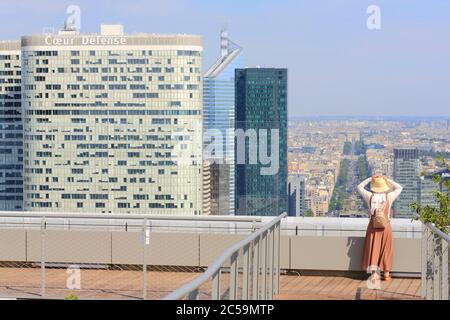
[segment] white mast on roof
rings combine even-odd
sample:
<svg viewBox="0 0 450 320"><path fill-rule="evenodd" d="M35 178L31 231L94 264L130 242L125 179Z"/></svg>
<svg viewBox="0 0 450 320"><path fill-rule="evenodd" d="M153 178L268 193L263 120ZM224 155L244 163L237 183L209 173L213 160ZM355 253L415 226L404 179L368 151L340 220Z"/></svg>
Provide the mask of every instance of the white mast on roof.
<svg viewBox="0 0 450 320"><path fill-rule="evenodd" d="M227 28L225 28L221 30L220 41L221 39L221 57L225 57L229 52L229 42L228 33L226 29Z"/></svg>

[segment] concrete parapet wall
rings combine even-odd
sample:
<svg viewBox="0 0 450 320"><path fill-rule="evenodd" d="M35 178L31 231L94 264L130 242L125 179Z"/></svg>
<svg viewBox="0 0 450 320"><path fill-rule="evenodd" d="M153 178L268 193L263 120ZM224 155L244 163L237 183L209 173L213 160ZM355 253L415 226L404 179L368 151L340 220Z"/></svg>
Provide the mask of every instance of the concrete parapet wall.
<svg viewBox="0 0 450 320"><path fill-rule="evenodd" d="M44 251L46 263L99 264L143 264L143 238L141 232L89 231L45 230L45 247ZM281 240L281 268L295 270L359 271L364 243L364 236L340 236L282 235ZM147 261L149 265L198 267L206 267L216 259L226 248L244 238L243 234L195 233L151 232L149 239ZM41 231L37 230L15 229L0 229L0 261L7 262L40 262L41 250ZM394 238L394 272L420 273L421 264L421 243L419 238Z"/></svg>

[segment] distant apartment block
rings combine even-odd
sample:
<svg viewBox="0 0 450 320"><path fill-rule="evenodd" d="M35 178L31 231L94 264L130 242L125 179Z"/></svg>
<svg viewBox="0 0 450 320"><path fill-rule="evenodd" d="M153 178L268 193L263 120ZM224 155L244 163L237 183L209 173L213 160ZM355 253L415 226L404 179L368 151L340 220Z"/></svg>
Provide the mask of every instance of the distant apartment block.
<svg viewBox="0 0 450 320"><path fill-rule="evenodd" d="M419 202L420 193L419 186L420 167L419 160L418 149L394 149L394 180L403 186L403 191L394 203L394 216L397 218L410 218L415 214L409 207L410 204L414 202Z"/></svg>
<svg viewBox="0 0 450 320"><path fill-rule="evenodd" d="M0 211L20 211L23 207L23 144L21 102L21 54L19 41L1 41L0 44Z"/></svg>
<svg viewBox="0 0 450 320"><path fill-rule="evenodd" d="M202 212L202 37L190 35L123 34L123 27L103 25L100 35L79 34L75 31L67 30L54 34L22 37L24 144L25 188L24 210L39 211L170 214L179 215L196 215Z"/></svg>
<svg viewBox="0 0 450 320"><path fill-rule="evenodd" d="M245 132L253 131L257 133L267 131L267 139L260 135L256 138L246 138L245 149L245 164L236 161L236 214L243 215L275 216L288 211L287 176L288 172L287 165L287 69L267 68L236 69L236 129ZM271 139L275 138L270 134L272 129L276 130L279 135L278 147L279 167L276 173L265 175L261 173L261 169L269 165L262 163L260 157L256 163L252 164L249 151L254 150L258 155L270 153ZM238 148L239 144L236 140L236 159L239 157ZM267 146L260 142L267 141Z"/></svg>
<svg viewBox="0 0 450 320"><path fill-rule="evenodd" d="M219 152L208 156L211 158L206 160L209 164L209 168L205 172L204 178L211 184L207 188L209 192L205 194L204 202L210 202L203 205L210 208L210 214L217 215L224 215L235 214L235 174L234 151L235 107L235 69L244 67L242 48L233 43L228 37L228 33L225 30L221 32L221 56L204 75L204 89L203 93L204 111L205 146L218 140L221 143Z"/></svg>

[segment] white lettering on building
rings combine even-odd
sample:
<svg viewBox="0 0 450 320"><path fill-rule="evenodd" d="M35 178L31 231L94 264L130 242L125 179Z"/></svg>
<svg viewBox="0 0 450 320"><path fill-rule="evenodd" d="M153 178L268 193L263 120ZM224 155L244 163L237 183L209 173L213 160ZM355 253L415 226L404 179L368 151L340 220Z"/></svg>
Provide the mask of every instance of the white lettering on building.
<svg viewBox="0 0 450 320"><path fill-rule="evenodd" d="M81 45L126 45L128 40L124 37L115 37L93 36L82 36L81 41ZM74 45L76 38L60 37L54 37L48 34L44 39L45 45L53 45L57 46L62 45Z"/></svg>

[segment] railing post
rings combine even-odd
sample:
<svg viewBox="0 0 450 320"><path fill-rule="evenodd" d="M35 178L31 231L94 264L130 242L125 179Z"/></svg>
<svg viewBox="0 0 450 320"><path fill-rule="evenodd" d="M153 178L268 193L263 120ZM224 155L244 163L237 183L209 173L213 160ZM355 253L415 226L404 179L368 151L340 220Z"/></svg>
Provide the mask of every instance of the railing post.
<svg viewBox="0 0 450 320"><path fill-rule="evenodd" d="M250 243L243 248L243 257L242 284L242 299L244 300L248 300L249 298L249 287L250 273L249 275L250 269L249 265L250 263Z"/></svg>
<svg viewBox="0 0 450 320"><path fill-rule="evenodd" d="M142 260L143 268L143 285L142 283L143 291L143 300L147 299L148 284L147 275L147 253L148 249L147 245L149 240L149 232L147 224L147 218L143 218L142 234L142 238L143 244L142 242L143 250L143 256Z"/></svg>
<svg viewBox="0 0 450 320"><path fill-rule="evenodd" d="M45 242L46 224L46 220L44 215L41 220L41 227L40 225L41 231L41 243L40 272L40 279L41 285L40 296L44 296L46 289L46 280L45 259Z"/></svg>
<svg viewBox="0 0 450 320"><path fill-rule="evenodd" d="M274 294L279 294L280 292L280 259L281 251L280 253L281 243L281 224L279 221L276 225L275 230L276 230L275 237L275 270L276 274L275 275L275 279Z"/></svg>
<svg viewBox="0 0 450 320"><path fill-rule="evenodd" d="M273 227L269 229L268 248L268 262L269 266L268 271L269 269L268 290L267 299L273 300L274 276L274 227Z"/></svg>
<svg viewBox="0 0 450 320"><path fill-rule="evenodd" d="M423 222L422 224L422 229L421 250L421 296L424 298L428 297L427 296L427 274L428 254L427 250L428 248L428 228Z"/></svg>
<svg viewBox="0 0 450 320"><path fill-rule="evenodd" d="M267 298L267 246L267 237L268 231L266 231L262 234L261 253L261 260L262 264L261 271L261 287L260 300L266 300Z"/></svg>
<svg viewBox="0 0 450 320"><path fill-rule="evenodd" d="M238 252L234 252L231 257L230 274L230 300L236 300L237 298L237 286L238 266Z"/></svg>
<svg viewBox="0 0 450 320"><path fill-rule="evenodd" d="M427 247L426 258L427 262L426 271L426 299L429 300L433 299L433 290L434 268L434 247L433 249L434 241L434 236L432 231L427 227Z"/></svg>
<svg viewBox="0 0 450 320"><path fill-rule="evenodd" d="M260 265L259 260L260 259L259 250L260 237L257 237L253 242L253 247L252 251L253 255L253 261L252 266L253 264L252 281L252 299L254 300L258 300L259 288L259 269Z"/></svg>
<svg viewBox="0 0 450 320"><path fill-rule="evenodd" d="M212 279L212 300L220 300L220 289L221 273L221 269L219 269L214 275Z"/></svg>
<svg viewBox="0 0 450 320"><path fill-rule="evenodd" d="M189 292L188 297L189 300L197 300L198 296L198 288L194 289L193 291Z"/></svg>
<svg viewBox="0 0 450 320"><path fill-rule="evenodd" d="M439 236L433 232L433 251L434 255L433 264L433 299L436 300L440 300L441 286L441 277L442 255L441 251L442 247L441 240Z"/></svg>
<svg viewBox="0 0 450 320"><path fill-rule="evenodd" d="M449 245L446 241L442 241L442 251L441 249L442 255L442 274L441 272L442 278L442 291L441 296L442 300L449 300L449 285L448 280L449 282L448 275L448 253L449 253L448 249Z"/></svg>

